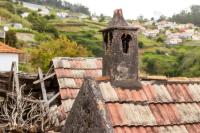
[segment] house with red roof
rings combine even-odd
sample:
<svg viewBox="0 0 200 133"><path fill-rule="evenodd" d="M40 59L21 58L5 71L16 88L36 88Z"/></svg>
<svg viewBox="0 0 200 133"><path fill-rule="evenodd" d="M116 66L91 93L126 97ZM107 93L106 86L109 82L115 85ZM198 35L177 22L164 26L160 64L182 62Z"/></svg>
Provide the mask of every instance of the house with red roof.
<svg viewBox="0 0 200 133"><path fill-rule="evenodd" d="M109 24L108 28L100 31L103 33L104 47L105 51L102 63L102 72L103 76L94 78L95 77L85 77L82 85L69 113L64 127L62 131L64 133L200 133L200 78L185 78L179 77L175 78L157 77L139 77L138 64L137 28L128 26L122 15L122 10L116 10L112 20ZM68 64L63 64L61 65L68 67Z"/></svg>
<svg viewBox="0 0 200 133"><path fill-rule="evenodd" d="M15 48L9 46L1 42L0 43L0 64L1 62L0 68L0 72L7 72L11 70L11 68L12 62L16 62L17 67L18 69L19 59L19 54L22 54L22 51Z"/></svg>

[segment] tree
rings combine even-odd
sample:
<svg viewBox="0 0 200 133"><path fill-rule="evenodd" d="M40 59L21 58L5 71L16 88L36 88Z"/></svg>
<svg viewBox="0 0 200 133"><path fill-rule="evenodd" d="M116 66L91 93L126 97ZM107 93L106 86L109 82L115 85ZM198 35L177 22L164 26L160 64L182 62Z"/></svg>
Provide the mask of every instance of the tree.
<svg viewBox="0 0 200 133"><path fill-rule="evenodd" d="M195 49L191 51L187 51L180 60L181 67L180 65L179 69L180 67L180 70L184 76L196 76L196 77L200 75L200 49L198 48Z"/></svg>
<svg viewBox="0 0 200 133"><path fill-rule="evenodd" d="M162 21L167 19L166 16L163 15L162 14L158 20L158 22Z"/></svg>
<svg viewBox="0 0 200 133"><path fill-rule="evenodd" d="M57 38L59 35L58 31L53 25L49 24L48 23L47 19L44 18L46 17L42 17L35 13L33 13L29 15L27 19L28 19L28 20L31 24L32 22L33 30L38 30L36 31L43 33L41 32L46 32L51 33Z"/></svg>
<svg viewBox="0 0 200 133"><path fill-rule="evenodd" d="M199 20L200 12L200 6L198 5L194 5L190 7L190 11L184 10L183 10L179 13L178 14L174 14L170 19L173 21L177 22L178 23L192 23L198 26L200 26L200 18Z"/></svg>
<svg viewBox="0 0 200 133"><path fill-rule="evenodd" d="M141 41L140 42L139 40L138 45L141 50L144 46L144 43Z"/></svg>
<svg viewBox="0 0 200 133"><path fill-rule="evenodd" d="M31 56L31 60L30 60L32 64L35 68L40 67L45 70L47 70L50 62L54 57L61 57L65 56L70 57L82 57L91 56L91 51L90 53L87 49L73 41L71 41L67 38L65 37L61 37L61 38L54 40L49 40L51 41L41 43L40 45L34 48L29 49L28 52L30 52Z"/></svg>
<svg viewBox="0 0 200 133"><path fill-rule="evenodd" d="M7 32L6 33L6 44L7 44L13 47L17 47L16 46L17 41L16 32L11 30Z"/></svg>
<svg viewBox="0 0 200 133"><path fill-rule="evenodd" d="M143 16L141 15L137 17L137 20L141 23L145 22L145 20Z"/></svg>
<svg viewBox="0 0 200 133"><path fill-rule="evenodd" d="M105 16L102 14L100 14L100 17L99 22L101 22L105 21Z"/></svg>

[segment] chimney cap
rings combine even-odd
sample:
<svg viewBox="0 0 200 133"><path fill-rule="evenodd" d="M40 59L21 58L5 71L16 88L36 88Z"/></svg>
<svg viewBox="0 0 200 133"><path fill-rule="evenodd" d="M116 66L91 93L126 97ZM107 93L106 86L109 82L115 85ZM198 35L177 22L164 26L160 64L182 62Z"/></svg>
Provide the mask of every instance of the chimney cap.
<svg viewBox="0 0 200 133"><path fill-rule="evenodd" d="M115 11L114 9L114 14L112 19L109 23L107 28L100 30L100 32L104 32L104 31L117 29L122 30L138 30L138 29L137 27L129 26L127 22L126 21L123 16L123 12L122 9L116 9Z"/></svg>

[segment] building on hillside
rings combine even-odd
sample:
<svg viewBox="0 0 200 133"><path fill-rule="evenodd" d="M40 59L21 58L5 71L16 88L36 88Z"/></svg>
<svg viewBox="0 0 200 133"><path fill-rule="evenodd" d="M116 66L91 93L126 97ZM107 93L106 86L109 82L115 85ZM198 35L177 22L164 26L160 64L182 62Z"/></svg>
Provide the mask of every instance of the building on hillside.
<svg viewBox="0 0 200 133"><path fill-rule="evenodd" d="M42 16L46 16L50 15L50 13L49 9L43 9L40 11L38 11L38 15L39 14Z"/></svg>
<svg viewBox="0 0 200 133"><path fill-rule="evenodd" d="M5 38L5 31L0 29L0 38Z"/></svg>
<svg viewBox="0 0 200 133"><path fill-rule="evenodd" d="M193 35L192 38L192 40L197 41L199 41L200 39L200 35Z"/></svg>
<svg viewBox="0 0 200 133"><path fill-rule="evenodd" d="M69 16L70 15L66 12L58 12L57 11L56 16L63 19Z"/></svg>
<svg viewBox="0 0 200 133"><path fill-rule="evenodd" d="M29 13L27 12L23 12L25 13L21 13L21 17L24 18L28 17L29 15Z"/></svg>
<svg viewBox="0 0 200 133"><path fill-rule="evenodd" d="M156 29L157 30L147 30L142 33L147 37L151 37L154 38L158 35L160 31Z"/></svg>
<svg viewBox="0 0 200 133"><path fill-rule="evenodd" d="M139 28L139 32L145 32L146 30L147 29L138 22L132 22L132 24L131 25L135 27Z"/></svg>
<svg viewBox="0 0 200 133"><path fill-rule="evenodd" d="M160 22L159 22L156 24L158 29L160 30L164 30L168 28L171 29L175 29L176 25L177 25L176 22L162 21Z"/></svg>
<svg viewBox="0 0 200 133"><path fill-rule="evenodd" d="M180 38L180 33L168 33L167 38Z"/></svg>
<svg viewBox="0 0 200 133"><path fill-rule="evenodd" d="M80 13L79 16L78 14L79 19L85 19L89 18L89 16L85 14Z"/></svg>
<svg viewBox="0 0 200 133"><path fill-rule="evenodd" d="M10 27L17 29L22 29L23 27L24 26L20 23L11 23L4 25Z"/></svg>
<svg viewBox="0 0 200 133"><path fill-rule="evenodd" d="M94 21L98 22L99 20L98 16L93 15L92 17L91 15L91 20Z"/></svg>
<svg viewBox="0 0 200 133"><path fill-rule="evenodd" d="M15 48L9 46L0 42L0 61L1 63L0 68L0 72L7 72L11 70L11 68L12 62L16 62L17 67L18 69L19 59L19 54L22 54L22 51Z"/></svg>
<svg viewBox="0 0 200 133"><path fill-rule="evenodd" d="M182 39L180 38L167 38L165 42L166 44L171 45L176 45L182 43Z"/></svg>
<svg viewBox="0 0 200 133"><path fill-rule="evenodd" d="M62 132L65 133L143 133L200 133L200 78L193 79L183 78L167 79L161 78L149 78L141 80L138 75L138 57L137 32L138 29L133 27L129 27L123 17L121 10L116 10L113 19L110 23L109 27L103 30L102 29L104 41L105 54L103 58L103 77L94 78L86 77L80 90L75 100Z"/></svg>
<svg viewBox="0 0 200 133"><path fill-rule="evenodd" d="M179 38L184 39L191 40L193 35L192 33L182 32L184 33L180 33L179 36Z"/></svg>

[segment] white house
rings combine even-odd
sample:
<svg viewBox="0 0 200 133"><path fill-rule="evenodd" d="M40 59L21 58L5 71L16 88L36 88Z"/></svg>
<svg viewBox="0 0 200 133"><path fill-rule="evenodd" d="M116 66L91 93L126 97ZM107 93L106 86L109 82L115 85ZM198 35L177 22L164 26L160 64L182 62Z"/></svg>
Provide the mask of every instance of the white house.
<svg viewBox="0 0 200 133"><path fill-rule="evenodd" d="M158 29L160 30L164 30L166 28L174 29L176 25L176 23L174 22L166 21L162 21L157 23L156 24Z"/></svg>
<svg viewBox="0 0 200 133"><path fill-rule="evenodd" d="M21 14L21 17L24 18L28 17L29 13L27 12L25 12Z"/></svg>
<svg viewBox="0 0 200 133"><path fill-rule="evenodd" d="M182 42L182 39L178 38L169 38L166 40L166 44L171 45L176 45Z"/></svg>
<svg viewBox="0 0 200 133"><path fill-rule="evenodd" d="M56 13L56 16L60 18L65 18L69 16L69 14L65 12L60 12Z"/></svg>
<svg viewBox="0 0 200 133"><path fill-rule="evenodd" d="M23 53L22 52L22 51L15 48L9 46L0 42L0 65L1 63L0 68L0 72L7 72L11 70L11 68L12 62L16 62L17 68L18 70L19 58L19 54Z"/></svg>
<svg viewBox="0 0 200 133"><path fill-rule="evenodd" d="M20 23L10 23L5 25L8 27L12 27L16 29L22 29L23 27L24 26Z"/></svg>
<svg viewBox="0 0 200 133"><path fill-rule="evenodd" d="M193 35L192 38L192 40L199 41L200 39L200 35Z"/></svg>
<svg viewBox="0 0 200 133"><path fill-rule="evenodd" d="M160 31L156 29L154 30L147 30L143 32L144 35L148 37L156 37L159 33Z"/></svg>

